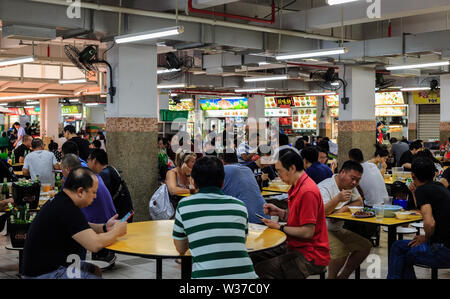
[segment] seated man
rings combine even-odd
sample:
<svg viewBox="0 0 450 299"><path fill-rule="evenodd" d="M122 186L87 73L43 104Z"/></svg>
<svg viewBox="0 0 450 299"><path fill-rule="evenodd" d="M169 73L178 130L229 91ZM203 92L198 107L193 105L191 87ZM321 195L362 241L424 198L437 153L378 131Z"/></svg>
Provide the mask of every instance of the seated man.
<svg viewBox="0 0 450 299"><path fill-rule="evenodd" d="M25 156L27 152L31 150L32 146L31 144L33 140L32 136L26 135L24 135L23 138L23 143L17 147L14 151L15 162L14 160L13 163L24 163Z"/></svg>
<svg viewBox="0 0 450 299"><path fill-rule="evenodd" d="M184 255L189 248L193 259L192 278L211 279L258 279L251 260L248 255L245 243L248 230L248 217L246 208L243 202L230 196L224 195L220 189L224 182L225 175L222 162L214 157L203 157L194 164L192 171L192 176L195 186L200 190L197 194L184 198L180 201L176 210L175 221L173 229L173 237L175 246L180 255Z"/></svg>
<svg viewBox="0 0 450 299"><path fill-rule="evenodd" d="M319 189L313 180L304 172L302 160L298 153L291 151L287 151L278 160L275 165L281 179L287 184L292 186L289 191L288 210L283 210L272 204L265 204L264 209L266 214L279 217L280 221L287 221L287 225L281 225L277 222L270 220L263 220L268 227L281 230L287 235L287 247L284 245L277 249L260 253L250 254L255 265L256 273L263 279L303 279L313 274L323 273L330 260L329 248L324 206Z"/></svg>
<svg viewBox="0 0 450 299"><path fill-rule="evenodd" d="M277 176L271 164L265 164L271 157L271 153L270 149L272 149L268 146L259 146L258 149L258 158L255 160L245 165L250 168L253 172L261 170L262 174L263 187L267 187L269 184L269 180L274 180Z"/></svg>
<svg viewBox="0 0 450 299"><path fill-rule="evenodd" d="M45 278L49 279L62 278L69 278L67 268L79 254L82 248L95 252L114 243L117 238L126 234L127 224L116 220L117 215L108 220L106 224L98 224L88 223L81 210L91 204L94 200L99 181L91 170L84 168L80 168L73 171L68 175L63 191L58 193L54 198L43 206L32 223L28 232L23 254L23 278ZM82 259L80 272L77 278L98 278L99 272L95 266L85 263Z"/></svg>
<svg viewBox="0 0 450 299"><path fill-rule="evenodd" d="M44 150L44 146L42 140L39 138L37 138L32 141L32 146L33 152L26 156L24 163L23 170L23 176L31 176L32 180L35 180L38 175L39 179L42 184L47 184L54 185L55 181L55 175L53 170L61 169L59 165L54 154L48 151Z"/></svg>
<svg viewBox="0 0 450 299"><path fill-rule="evenodd" d="M388 279L416 279L413 265L418 264L436 268L443 267L450 268L450 191L444 187L441 183L434 182L435 170L434 164L430 159L421 157L413 160L412 167L412 178L416 189L412 192L414 200L423 217L425 235L415 236L413 240L401 240L397 241L392 245L388 267Z"/></svg>
<svg viewBox="0 0 450 299"><path fill-rule="evenodd" d="M421 141L420 140L416 140L409 145L409 150L405 152L402 154L399 162L399 166L404 168L405 171L410 171L414 155L415 155L420 151L423 149L423 145Z"/></svg>
<svg viewBox="0 0 450 299"><path fill-rule="evenodd" d="M76 155L79 159L82 167L88 167L87 162L80 157L79 154L79 150L78 146L75 142L71 141L66 141L62 146L62 157L63 157L67 154L72 154Z"/></svg>
<svg viewBox="0 0 450 299"><path fill-rule="evenodd" d="M94 149L90 154L87 161L90 169L92 170L102 178L111 195L114 205L120 218L124 217L127 213L133 210L133 206L130 194L127 185L117 170L113 167L108 165L108 155L104 150L100 149ZM130 224L132 221L132 217L128 221Z"/></svg>
<svg viewBox="0 0 450 299"><path fill-rule="evenodd" d="M224 165L225 179L222 190L224 194L237 198L243 202L247 208L249 222L254 223L261 223L261 220L254 214L256 213L263 216L264 212L263 206L266 203L262 195L259 187L252 171L246 166L238 163L237 157L235 153L222 153L220 156ZM268 218L270 216L264 216Z"/></svg>
<svg viewBox="0 0 450 299"><path fill-rule="evenodd" d="M328 279L347 279L350 275L366 258L369 255L372 245L370 241L359 235L343 228L344 221L332 220L328 219L327 222L331 259L328 269ZM363 174L363 169L359 162L353 161L346 161L338 174L321 182L318 186L324 202L326 215L345 212L349 211L348 206L363 206L363 202L361 197L356 188ZM339 273L343 267L343 271L339 274Z"/></svg>
<svg viewBox="0 0 450 299"><path fill-rule="evenodd" d="M329 167L323 164L318 161L319 153L317 149L313 147L307 147L302 150L301 155L303 159L303 163L305 167L305 171L311 179L313 179L316 184L318 184L324 180L333 176L333 173Z"/></svg>

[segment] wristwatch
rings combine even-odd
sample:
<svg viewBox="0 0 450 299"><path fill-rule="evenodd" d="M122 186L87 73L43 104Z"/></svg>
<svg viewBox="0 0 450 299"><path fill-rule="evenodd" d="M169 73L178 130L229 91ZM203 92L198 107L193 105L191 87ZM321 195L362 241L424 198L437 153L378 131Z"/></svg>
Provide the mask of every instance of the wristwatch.
<svg viewBox="0 0 450 299"><path fill-rule="evenodd" d="M284 232L284 229L285 225L281 225L279 229L280 231Z"/></svg>
<svg viewBox="0 0 450 299"><path fill-rule="evenodd" d="M107 230L107 227L105 223L103 226L103 230L106 234Z"/></svg>

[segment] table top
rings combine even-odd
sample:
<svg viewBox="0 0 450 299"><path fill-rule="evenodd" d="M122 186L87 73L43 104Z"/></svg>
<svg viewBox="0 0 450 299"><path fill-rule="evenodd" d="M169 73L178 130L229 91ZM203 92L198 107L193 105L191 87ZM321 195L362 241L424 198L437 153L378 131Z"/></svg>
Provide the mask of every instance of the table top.
<svg viewBox="0 0 450 299"><path fill-rule="evenodd" d="M15 176L16 175L23 176L23 171L14 171Z"/></svg>
<svg viewBox="0 0 450 299"><path fill-rule="evenodd" d="M280 193L286 193L282 191L265 191L264 187L263 190L261 193L261 194L263 197L265 196L280 195ZM189 193L184 193L186 194L177 194L177 196L183 197L187 197L193 195Z"/></svg>
<svg viewBox="0 0 450 299"><path fill-rule="evenodd" d="M173 241L172 235L174 220L160 220L158 221L151 221L131 223L127 225L127 235L120 238L113 244L106 248L116 252L140 256L155 257L171 257L175 258L180 256L176 250ZM265 226L253 224L249 224L249 231L246 244L248 251L251 252L269 249L281 245L286 239L286 235L282 232L278 230L268 228ZM185 255L190 255L189 250Z"/></svg>
<svg viewBox="0 0 450 299"><path fill-rule="evenodd" d="M400 181L404 183L406 183L406 179L398 179L398 178L394 180L392 177L393 176L388 176L390 177L384 177L384 180L385 184L392 184L396 181Z"/></svg>
<svg viewBox="0 0 450 299"><path fill-rule="evenodd" d="M263 191L270 191L282 193L287 193L289 191L290 187L290 185L284 184L272 184L267 187L265 187L264 186Z"/></svg>
<svg viewBox="0 0 450 299"><path fill-rule="evenodd" d="M395 226L409 223L419 221L423 219L421 214L417 211L410 211L415 213L418 215L409 215L408 219L402 220L395 218L389 218L384 217L382 221L377 221L375 216L368 218L356 218L352 216L351 212L337 213L331 214L325 217L328 218L342 220L362 222L367 223L378 224L384 226Z"/></svg>

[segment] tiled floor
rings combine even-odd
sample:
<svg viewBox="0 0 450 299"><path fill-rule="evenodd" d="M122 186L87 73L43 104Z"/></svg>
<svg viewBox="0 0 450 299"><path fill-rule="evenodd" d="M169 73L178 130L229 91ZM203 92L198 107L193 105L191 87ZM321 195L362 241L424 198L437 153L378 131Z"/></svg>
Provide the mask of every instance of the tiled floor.
<svg viewBox="0 0 450 299"><path fill-rule="evenodd" d="M156 261L152 259L146 259L137 257L118 254L114 268L103 272L103 279L156 279ZM19 255L17 251L10 251L4 247L9 244L9 238L6 236L0 236L0 279L17 279ZM369 271L370 278L386 278L387 272L387 233L382 231L380 247L373 249L371 253L374 254L375 259L369 263L367 260L361 265L361 279L368 279L368 270L376 269L375 265L379 256L381 263L380 277L375 276L377 272ZM179 279L181 276L181 267L172 259L163 260L163 279ZM416 274L418 278L427 279L431 278L431 269L416 268ZM439 279L450 279L450 270L439 270ZM412 238L414 235L407 235L404 239ZM318 275L310 278L317 279ZM88 259L91 257L88 253ZM353 274L350 278L354 278Z"/></svg>

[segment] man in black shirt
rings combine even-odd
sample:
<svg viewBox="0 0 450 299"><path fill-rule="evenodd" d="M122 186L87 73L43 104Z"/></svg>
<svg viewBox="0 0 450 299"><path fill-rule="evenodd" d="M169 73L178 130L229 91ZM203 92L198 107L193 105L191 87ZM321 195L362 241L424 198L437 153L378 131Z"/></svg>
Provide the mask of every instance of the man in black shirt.
<svg viewBox="0 0 450 299"><path fill-rule="evenodd" d="M414 155L416 154L423 149L423 146L420 140L415 140L417 141L412 142L409 147L409 150L403 153L400 159L399 164L400 167L404 167L405 170L410 171L413 160Z"/></svg>
<svg viewBox="0 0 450 299"><path fill-rule="evenodd" d="M63 129L64 135L68 142L69 140L77 144L78 145L79 153L79 157L85 161L86 161L90 152L90 147L89 149L90 143L86 140L78 136L77 136L76 132L75 127L71 125L68 125Z"/></svg>
<svg viewBox="0 0 450 299"><path fill-rule="evenodd" d="M33 139L32 137L28 135L24 135L23 139L23 143L14 150L15 161L12 162L15 163L24 163L25 155L27 151L31 151L31 144Z"/></svg>
<svg viewBox="0 0 450 299"><path fill-rule="evenodd" d="M446 188L450 189L450 167L446 169L442 175L440 181Z"/></svg>
<svg viewBox="0 0 450 299"><path fill-rule="evenodd" d="M416 189L412 194L417 206L420 210L423 217L425 235L416 236L413 240L404 240L398 241L393 244L391 249L388 270L388 279L415 279L414 265L418 264L436 268L450 268L450 191L440 183L433 181L435 174L435 168L434 164L430 159L420 157L415 159L412 164L412 176Z"/></svg>
<svg viewBox="0 0 450 299"><path fill-rule="evenodd" d="M116 220L118 215L113 216L106 224L98 224L88 223L81 209L90 205L96 196L98 185L98 180L96 176L89 168L79 168L71 171L64 185L64 189L42 207L28 230L27 238L25 242L23 264L23 278L99 278L89 272L96 267L80 260L79 255L83 247L92 252L97 252L115 242L117 238L126 234L127 224ZM74 261L79 262L81 267L77 269L76 263L70 264Z"/></svg>

